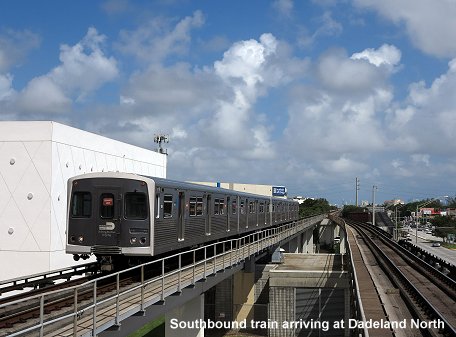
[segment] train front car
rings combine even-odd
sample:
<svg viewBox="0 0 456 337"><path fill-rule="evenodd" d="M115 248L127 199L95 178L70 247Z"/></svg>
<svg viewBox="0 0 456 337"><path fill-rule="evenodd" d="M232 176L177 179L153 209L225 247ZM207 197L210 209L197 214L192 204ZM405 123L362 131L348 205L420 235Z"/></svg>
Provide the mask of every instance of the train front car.
<svg viewBox="0 0 456 337"><path fill-rule="evenodd" d="M149 202L149 196L154 194L155 182L151 179L131 174L109 172L111 173L92 173L71 178L68 182L67 242L66 253L72 254L75 260L88 258L90 254L96 255L97 259L101 264L101 271L111 271L115 267L135 263L142 257L153 256L153 228L151 224L154 204Z"/></svg>

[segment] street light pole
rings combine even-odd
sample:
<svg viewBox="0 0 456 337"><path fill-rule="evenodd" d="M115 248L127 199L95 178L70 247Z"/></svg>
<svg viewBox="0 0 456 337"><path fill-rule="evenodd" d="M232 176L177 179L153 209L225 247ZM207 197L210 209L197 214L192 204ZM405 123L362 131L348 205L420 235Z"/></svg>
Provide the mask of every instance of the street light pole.
<svg viewBox="0 0 456 337"><path fill-rule="evenodd" d="M419 205L417 204L415 216L415 221L416 231L415 235L416 233L415 239L416 237L416 243L417 245L418 233L418 210L419 206L418 208ZM423 204L423 207L425 204L427 203Z"/></svg>
<svg viewBox="0 0 456 337"><path fill-rule="evenodd" d="M372 192L372 222L373 227L375 227L375 191L377 188L374 184Z"/></svg>

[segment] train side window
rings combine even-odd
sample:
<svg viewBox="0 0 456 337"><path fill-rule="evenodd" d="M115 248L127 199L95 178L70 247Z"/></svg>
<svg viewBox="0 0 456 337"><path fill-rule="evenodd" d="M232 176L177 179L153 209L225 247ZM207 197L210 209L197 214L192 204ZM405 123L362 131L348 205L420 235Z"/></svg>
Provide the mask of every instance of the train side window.
<svg viewBox="0 0 456 337"><path fill-rule="evenodd" d="M264 205L265 204L261 203L259 205L259 213L264 213Z"/></svg>
<svg viewBox="0 0 456 337"><path fill-rule="evenodd" d="M249 202L249 213L255 213L255 205L253 201Z"/></svg>
<svg viewBox="0 0 456 337"><path fill-rule="evenodd" d="M233 200L232 203L232 214L235 215L237 211L237 209L236 211L237 204L236 200Z"/></svg>
<svg viewBox="0 0 456 337"><path fill-rule="evenodd" d="M190 197L189 202L189 216L196 216L196 197Z"/></svg>
<svg viewBox="0 0 456 337"><path fill-rule="evenodd" d="M224 213L224 199L214 199L214 215L223 215Z"/></svg>
<svg viewBox="0 0 456 337"><path fill-rule="evenodd" d="M220 215L224 215L225 201L224 199L219 199L219 213Z"/></svg>
<svg viewBox="0 0 456 337"><path fill-rule="evenodd" d="M134 192L136 193L125 193L125 218L127 219L142 220L146 219L148 215L147 206L147 199L145 193L140 193Z"/></svg>
<svg viewBox="0 0 456 337"><path fill-rule="evenodd" d="M240 214L245 214L244 203L244 201L241 201L240 204Z"/></svg>
<svg viewBox="0 0 456 337"><path fill-rule="evenodd" d="M159 219L160 217L160 195L157 193L155 197L155 218Z"/></svg>
<svg viewBox="0 0 456 337"><path fill-rule="evenodd" d="M111 193L102 193L100 197L100 217L106 219L110 219L114 217L114 195Z"/></svg>
<svg viewBox="0 0 456 337"><path fill-rule="evenodd" d="M163 214L164 218L168 218L172 217L173 205L173 196L171 195L164 195L164 205Z"/></svg>
<svg viewBox="0 0 456 337"><path fill-rule="evenodd" d="M218 215L219 213L219 199L215 198L214 201L214 215Z"/></svg>
<svg viewBox="0 0 456 337"><path fill-rule="evenodd" d="M196 216L202 216L203 214L203 198L201 197L197 197L196 200Z"/></svg>
<svg viewBox="0 0 456 337"><path fill-rule="evenodd" d="M78 217L82 217L89 218L91 215L91 209L92 197L90 192L74 192L73 195L71 209L71 215L76 218Z"/></svg>

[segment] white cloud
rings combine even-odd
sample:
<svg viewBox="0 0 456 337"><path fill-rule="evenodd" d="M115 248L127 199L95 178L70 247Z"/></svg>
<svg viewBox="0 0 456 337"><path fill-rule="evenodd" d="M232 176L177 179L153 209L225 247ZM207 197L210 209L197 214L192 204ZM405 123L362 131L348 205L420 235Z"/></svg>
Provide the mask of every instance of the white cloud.
<svg viewBox="0 0 456 337"><path fill-rule="evenodd" d="M343 29L343 28L342 24L336 21L332 18L332 13L328 11L327 11L319 18L320 26L314 34L313 39L314 39L321 36L336 36L342 33Z"/></svg>
<svg viewBox="0 0 456 337"><path fill-rule="evenodd" d="M428 167L430 166L430 155L428 154L414 154L410 156L412 160L415 164L420 164L425 166Z"/></svg>
<svg viewBox="0 0 456 337"><path fill-rule="evenodd" d="M21 31L10 30L6 30L0 33L0 72L8 71L11 67L13 65L19 64L26 56L29 51L39 46L40 42L40 38L38 35L27 30Z"/></svg>
<svg viewBox="0 0 456 337"><path fill-rule="evenodd" d="M263 95L269 88L288 83L293 75L291 68L303 65L293 61L288 55L280 55L279 50L279 43L272 34L263 34L258 41L253 39L234 43L224 54L223 59L214 63L215 74L222 79L225 84L232 92L232 96L218 100L218 108L214 117L206 121L205 133L221 147L240 150L242 155L248 158L271 158L274 154L274 147L270 140L270 130L255 116L253 108L259 97Z"/></svg>
<svg viewBox="0 0 456 337"><path fill-rule="evenodd" d="M186 17L174 25L173 21L163 18L154 18L144 25L133 31L124 30L120 32L120 41L116 46L122 53L133 55L141 61L146 63L159 62L168 56L173 55L181 55L187 52L191 39L191 34L192 29L199 28L204 24L205 19L202 11L195 11L192 16Z"/></svg>
<svg viewBox="0 0 456 337"><path fill-rule="evenodd" d="M369 48L359 53L355 53L350 57L353 59L364 59L374 65L378 67L382 65L391 66L395 66L399 64L401 57L401 51L397 48L395 46L391 45L384 44L377 50Z"/></svg>
<svg viewBox="0 0 456 337"><path fill-rule="evenodd" d="M385 133L383 125L394 98L394 93L389 81L393 73L389 67L377 66L364 59L353 59L342 50L333 50L326 51L311 68L316 69L315 73L316 77L311 79L306 85L295 86L289 98L289 121L284 133L284 142L292 155L298 158L307 158L302 162L314 170L333 174L350 176L356 173L365 176L372 176L372 169L369 163L374 155L389 151L389 142L388 133ZM394 65L399 61L392 57ZM325 181L331 177L320 177Z"/></svg>
<svg viewBox="0 0 456 337"><path fill-rule="evenodd" d="M14 95L14 91L12 87L12 82L13 78L10 74L2 75L0 73L0 101L7 100L13 96Z"/></svg>
<svg viewBox="0 0 456 337"><path fill-rule="evenodd" d="M439 56L456 57L456 40L454 34L456 30L456 2L449 0L436 1L432 0L386 0L382 1L374 0L352 0L356 6L363 8L376 10L381 15L399 25L405 24L406 31L415 45L420 49L429 54Z"/></svg>
<svg viewBox="0 0 456 337"><path fill-rule="evenodd" d="M121 94L119 101L121 105L134 105L136 102L134 98L123 96Z"/></svg>
<svg viewBox="0 0 456 337"><path fill-rule="evenodd" d="M390 110L389 115L389 129L392 133L393 142L397 148L410 153L432 153L436 155L446 156L449 152L456 150L456 97L453 92L456 92L456 70L454 66L455 60L449 62L447 72L434 80L430 86L427 86L424 81L413 83L409 86L409 95L403 105ZM417 157L414 157L415 162Z"/></svg>
<svg viewBox="0 0 456 337"><path fill-rule="evenodd" d="M323 166L322 168L327 172L335 174L353 174L354 172L365 171L368 167L367 165L361 162L356 161L349 158L348 159L346 155L342 155L342 156L334 160L325 160L322 162Z"/></svg>
<svg viewBox="0 0 456 337"><path fill-rule="evenodd" d="M68 112L71 105L71 100L67 98L59 86L48 76L43 76L32 79L20 93L17 104L20 109L38 114L43 113L61 113Z"/></svg>
<svg viewBox="0 0 456 337"><path fill-rule="evenodd" d="M273 8L278 11L280 15L282 15L286 17L290 17L292 14L293 9L294 5L293 0L275 0L272 5Z"/></svg>
<svg viewBox="0 0 456 337"><path fill-rule="evenodd" d="M55 83L69 93L78 93L78 98L82 98L97 89L105 83L111 81L118 75L117 62L113 57L106 57L101 49L101 46L107 37L100 35L95 28L91 27L84 38L80 42L73 46L63 45L61 47L60 58L61 64L52 70L48 75Z"/></svg>
<svg viewBox="0 0 456 337"><path fill-rule="evenodd" d="M313 33L309 32L309 29L304 26L300 25L296 26L297 36L297 45L303 48L307 48L313 44L317 39L326 37L337 36L341 34L343 30L343 27L341 23L333 19L331 11L325 11L322 16L318 17L316 20L319 26Z"/></svg>
<svg viewBox="0 0 456 337"><path fill-rule="evenodd" d="M30 81L23 90L18 93L17 100L17 106L22 112L39 113L59 113L69 112L73 99L81 100L107 82L112 81L118 74L117 63L113 57L106 57L101 49L101 46L107 37L98 33L95 28L89 28L85 37L78 43L73 46L62 45L60 49L60 58L61 64L54 68L47 74L35 78Z"/></svg>
<svg viewBox="0 0 456 337"><path fill-rule="evenodd" d="M328 52L321 57L317 65L317 70L320 81L328 89L344 92L351 92L353 93L370 91L373 85L376 85L383 81L385 73L375 66L365 61L348 58L344 51L338 50L335 50Z"/></svg>

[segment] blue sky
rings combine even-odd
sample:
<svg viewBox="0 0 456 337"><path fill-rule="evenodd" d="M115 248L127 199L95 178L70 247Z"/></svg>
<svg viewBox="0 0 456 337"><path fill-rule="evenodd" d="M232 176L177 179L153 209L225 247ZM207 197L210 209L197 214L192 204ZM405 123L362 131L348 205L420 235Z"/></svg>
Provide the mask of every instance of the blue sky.
<svg viewBox="0 0 456 337"><path fill-rule="evenodd" d="M168 177L180 180L203 180L286 185L290 194L326 198L336 204L355 202L355 176L361 180L360 199L371 200L372 185L378 185L377 200L427 198L455 194L456 150L456 1L433 0L213 1L187 1L183 0L137 1L120 0L94 1L0 1L0 120L53 120L147 148L154 148L153 137L156 133L170 134Z"/></svg>

